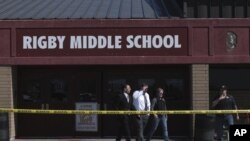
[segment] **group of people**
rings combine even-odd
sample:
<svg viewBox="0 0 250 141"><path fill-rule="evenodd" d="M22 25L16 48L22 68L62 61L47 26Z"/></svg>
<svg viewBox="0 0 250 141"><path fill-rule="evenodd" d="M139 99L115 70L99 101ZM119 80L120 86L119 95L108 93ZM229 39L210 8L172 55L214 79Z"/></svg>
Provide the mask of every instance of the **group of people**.
<svg viewBox="0 0 250 141"><path fill-rule="evenodd" d="M119 94L118 98L116 100L116 110L130 110L145 111L156 110L158 111L163 110L167 110L167 108L163 88L157 88L155 97L151 101L149 95L147 91L148 89L148 84L143 83L140 88L140 89L135 91L131 94L131 88L129 84L125 84L122 88L123 92ZM150 114L145 114L139 115L134 116L128 115L119 115L119 123L120 123L116 141L120 141L124 134L126 141L130 141L131 139L130 122L130 118L133 117L135 121L136 125L136 141L150 141L159 124L161 124L164 141L169 141L167 122L167 115L156 114L152 115L152 124L148 133L144 139L144 130L149 119ZM212 104L213 109L218 110L237 110L237 106L234 98L230 95L228 95L228 91L226 85L222 85L220 89L219 94L213 101ZM232 114L217 114L215 120L215 138L217 141L221 141L223 134L224 126L228 127L234 124L234 119ZM239 121L239 117L238 113L236 117Z"/></svg>
<svg viewBox="0 0 250 141"><path fill-rule="evenodd" d="M131 92L131 88L129 84L125 84L123 87L123 91L118 97L116 100L116 109L119 110L135 110L140 111L161 110L166 110L167 108L165 99L163 97L164 91L161 87L157 88L156 92L156 96L151 100L149 95L147 91L148 89L148 85L144 83L143 83L140 88L141 89L134 91L132 95ZM131 122L130 124L130 119L132 116L136 124L136 131L137 135L136 137L136 141L144 141L146 138L146 141L150 141L159 124L161 124L164 138L165 141L169 141L168 131L167 124L167 115L162 115L158 114L152 115L152 124L149 132L145 138L144 135L144 130L148 122L150 114L144 114L140 115L133 116L129 115L120 115L119 118L119 128L118 133L116 139L116 141L120 141L123 135L125 136L126 141L130 141L131 139L131 132L130 128Z"/></svg>

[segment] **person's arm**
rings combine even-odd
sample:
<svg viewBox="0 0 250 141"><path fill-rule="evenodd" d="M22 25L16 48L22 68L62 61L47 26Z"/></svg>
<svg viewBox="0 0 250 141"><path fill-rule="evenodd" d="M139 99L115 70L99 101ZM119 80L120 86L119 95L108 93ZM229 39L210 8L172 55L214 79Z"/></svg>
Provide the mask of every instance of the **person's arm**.
<svg viewBox="0 0 250 141"><path fill-rule="evenodd" d="M216 99L212 102L212 106L213 108L216 107L220 100L218 99L220 98Z"/></svg>
<svg viewBox="0 0 250 141"><path fill-rule="evenodd" d="M240 118L239 119L239 115L240 114L236 113L236 117L238 121ZM235 110L238 110L238 108L236 104L235 106Z"/></svg>
<svg viewBox="0 0 250 141"><path fill-rule="evenodd" d="M154 110L155 105L157 101L157 99L155 97L152 101L151 106L151 110ZM156 114L153 115L156 117L158 117L158 115Z"/></svg>
<svg viewBox="0 0 250 141"><path fill-rule="evenodd" d="M138 101L138 97L139 91L136 91L134 92L132 98L133 96L133 107L135 110L139 110L139 107L137 99ZM137 114L137 117L140 118L140 115Z"/></svg>
<svg viewBox="0 0 250 141"><path fill-rule="evenodd" d="M148 111L152 110L149 108L151 108L151 104L149 94L147 92L146 94L147 106L146 104L147 108L147 112ZM151 114L146 114L149 115Z"/></svg>
<svg viewBox="0 0 250 141"><path fill-rule="evenodd" d="M222 95L220 97L215 99L212 103L212 106L213 108L216 107L220 100L224 99L226 97Z"/></svg>
<svg viewBox="0 0 250 141"><path fill-rule="evenodd" d="M135 110L138 110L138 105L136 99L137 101L137 97L138 93L136 90L133 94L132 99L133 97L133 103Z"/></svg>
<svg viewBox="0 0 250 141"><path fill-rule="evenodd" d="M130 105L131 103L130 108L130 110L136 110L135 105L134 107L134 102L133 98L134 100L133 96L130 96L130 101L131 99Z"/></svg>
<svg viewBox="0 0 250 141"><path fill-rule="evenodd" d="M149 94L147 92L147 105L146 105L148 110L149 112L151 108L151 104Z"/></svg>
<svg viewBox="0 0 250 141"><path fill-rule="evenodd" d="M236 103L234 98L232 96L231 98L233 99L234 109L237 110L238 110L238 107ZM236 119L239 120L240 118L239 119L239 115L240 114L236 113Z"/></svg>

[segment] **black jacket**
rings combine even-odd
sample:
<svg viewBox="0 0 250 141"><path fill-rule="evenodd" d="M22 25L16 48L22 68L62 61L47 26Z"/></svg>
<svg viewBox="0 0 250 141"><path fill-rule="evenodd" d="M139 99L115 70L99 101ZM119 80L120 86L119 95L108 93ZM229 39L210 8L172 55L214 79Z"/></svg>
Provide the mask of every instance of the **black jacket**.
<svg viewBox="0 0 250 141"><path fill-rule="evenodd" d="M114 99L116 104L115 105L115 109L118 110L125 110L125 111L129 110L133 110L135 109L133 105L133 100L132 96L129 95L129 103L127 100L124 94L125 93L122 93L118 95L116 99Z"/></svg>

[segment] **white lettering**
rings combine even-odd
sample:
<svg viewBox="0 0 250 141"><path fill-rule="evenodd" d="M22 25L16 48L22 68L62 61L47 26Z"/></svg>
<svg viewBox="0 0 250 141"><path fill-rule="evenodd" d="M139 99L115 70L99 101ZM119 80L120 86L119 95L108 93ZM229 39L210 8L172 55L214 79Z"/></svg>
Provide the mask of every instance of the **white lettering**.
<svg viewBox="0 0 250 141"><path fill-rule="evenodd" d="M59 49L63 49L63 44L65 37L66 36L23 36L23 49L56 49L58 46L59 44Z"/></svg>
<svg viewBox="0 0 250 141"><path fill-rule="evenodd" d="M71 36L70 39L70 49L73 49L82 48L81 36Z"/></svg>
<svg viewBox="0 0 250 141"><path fill-rule="evenodd" d="M166 36L158 35L135 35L137 36L132 35L128 35L126 38L126 42L127 43L122 43L122 36L118 35L114 36L105 36L102 35L98 36L70 36L69 40L69 48L72 49L121 49L123 44L125 44L125 47L129 49L134 48L140 49L142 48L146 49L147 48L157 48L155 49L164 48L181 48L182 46L181 42L180 41L179 35L164 35ZM23 49L63 49L66 36L23 36Z"/></svg>
<svg viewBox="0 0 250 141"><path fill-rule="evenodd" d="M29 36L23 36L23 49L32 49L31 42L32 42L32 38Z"/></svg>
<svg viewBox="0 0 250 141"><path fill-rule="evenodd" d="M59 49L63 49L63 45L65 38L65 36L57 36L57 37L59 44Z"/></svg>
<svg viewBox="0 0 250 141"><path fill-rule="evenodd" d="M114 45L112 43L112 36L108 36L107 38L108 42L107 40L108 44L107 48L109 49L113 49L114 47Z"/></svg>
<svg viewBox="0 0 250 141"><path fill-rule="evenodd" d="M46 36L42 36L38 38L38 45L40 49L46 49L47 47Z"/></svg>
<svg viewBox="0 0 250 141"><path fill-rule="evenodd" d="M141 48L163 48L161 47L170 48L181 48L181 45L179 41L179 35L173 35L175 36L169 35L162 36L160 35L153 35L155 36L147 35L140 35L134 36L130 35L128 36L127 37L127 48L134 48L132 47Z"/></svg>
<svg viewBox="0 0 250 141"><path fill-rule="evenodd" d="M241 129L242 136L247 133L247 130L245 129Z"/></svg>
<svg viewBox="0 0 250 141"><path fill-rule="evenodd" d="M241 136L239 129L236 129L235 134L234 132L234 136Z"/></svg>
<svg viewBox="0 0 250 141"><path fill-rule="evenodd" d="M127 48L133 48L134 45L133 42L132 38L133 40L133 35L131 35L127 36L127 39L126 39L128 43L127 46Z"/></svg>
<svg viewBox="0 0 250 141"><path fill-rule="evenodd" d="M33 40L32 38L33 44L33 49L37 49L37 36L33 36Z"/></svg>
<svg viewBox="0 0 250 141"><path fill-rule="evenodd" d="M88 39L88 48L90 49L94 49L97 45L97 38L96 40L95 36L89 36Z"/></svg>
<svg viewBox="0 0 250 141"><path fill-rule="evenodd" d="M98 48L102 49L106 47L107 45L107 41L105 37L103 36L98 36Z"/></svg>
<svg viewBox="0 0 250 141"><path fill-rule="evenodd" d="M248 130L244 129L239 130L241 129L236 129L234 135L235 136L245 136L243 135L247 133L247 131Z"/></svg>
<svg viewBox="0 0 250 141"><path fill-rule="evenodd" d="M141 48L141 44L139 44L139 41L141 41L141 36L136 36L134 39L134 46L137 48Z"/></svg>
<svg viewBox="0 0 250 141"><path fill-rule="evenodd" d="M181 48L181 44L179 42L179 35L174 35L175 41L175 48Z"/></svg>
<svg viewBox="0 0 250 141"><path fill-rule="evenodd" d="M163 43L162 38L160 35L155 35L157 36L154 36L152 40L152 44L154 48L161 48L162 46L162 41Z"/></svg>
<svg viewBox="0 0 250 141"><path fill-rule="evenodd" d="M48 36L48 49L55 49L57 47L56 38L55 36Z"/></svg>
<svg viewBox="0 0 250 141"><path fill-rule="evenodd" d="M166 35L164 38L164 46L167 48L172 48L174 44L174 41L173 36L169 35Z"/></svg>
<svg viewBox="0 0 250 141"><path fill-rule="evenodd" d="M149 34L148 36L144 35L142 37L143 42L141 43L143 44L142 47L143 48L151 48L152 47L151 38L152 38Z"/></svg>
<svg viewBox="0 0 250 141"><path fill-rule="evenodd" d="M83 36L83 47L81 48L87 49L87 37L85 36Z"/></svg>
<svg viewBox="0 0 250 141"><path fill-rule="evenodd" d="M120 36L115 36L115 48L117 49L121 49L121 41L122 37Z"/></svg>

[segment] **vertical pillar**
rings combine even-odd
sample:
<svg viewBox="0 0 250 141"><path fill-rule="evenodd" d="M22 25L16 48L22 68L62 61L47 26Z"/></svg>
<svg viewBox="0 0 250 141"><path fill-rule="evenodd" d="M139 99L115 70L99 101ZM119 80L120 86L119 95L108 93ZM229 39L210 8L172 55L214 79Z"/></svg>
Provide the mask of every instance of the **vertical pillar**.
<svg viewBox="0 0 250 141"><path fill-rule="evenodd" d="M207 64L193 64L191 68L192 79L192 109L195 110L205 110L209 109L209 65ZM195 116L193 116L193 135L194 137L195 125Z"/></svg>
<svg viewBox="0 0 250 141"><path fill-rule="evenodd" d="M201 64L198 65L194 64L196 65L192 65L192 89L193 105L192 105L194 110L205 110L209 109L209 65L203 64L205 65Z"/></svg>
<svg viewBox="0 0 250 141"><path fill-rule="evenodd" d="M0 66L0 107L3 108L13 108L13 95L12 78L12 68L9 66ZM9 113L9 135L10 139L15 137L15 128L14 119L14 115L13 113Z"/></svg>

